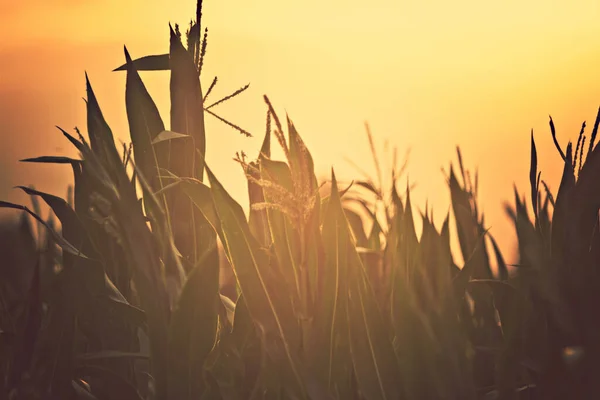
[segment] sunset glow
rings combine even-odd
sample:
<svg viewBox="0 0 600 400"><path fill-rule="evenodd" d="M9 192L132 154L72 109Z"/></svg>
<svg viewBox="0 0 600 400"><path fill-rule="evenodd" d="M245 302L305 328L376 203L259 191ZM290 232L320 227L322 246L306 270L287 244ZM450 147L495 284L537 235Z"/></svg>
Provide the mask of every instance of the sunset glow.
<svg viewBox="0 0 600 400"><path fill-rule="evenodd" d="M313 155L318 175L325 176L333 165L340 180L349 181L358 175L344 158L357 161L372 174L373 170L363 123L368 120L381 151L386 140L403 155L410 146L409 179L417 184L413 198L420 208L428 198L438 221L447 214L449 194L441 170L455 160L455 146L460 145L468 169L479 168L480 198L488 224L506 252L511 253L513 229L502 208L503 202L512 200L514 182L522 193L528 193L530 129L534 129L543 179L556 191L562 166L549 134L548 113L553 116L561 146L576 138L583 120L591 127L600 99L600 31L598 2L590 0L481 2L476 0L403 2L350 0L289 2L225 0L205 2L203 20L209 29L207 61L201 82L205 89L215 75L220 78L213 100L250 82L250 91L223 107L223 114L255 135L248 140L213 118L207 117L208 163L241 204L247 205L246 180L232 156L242 149L252 158L258 151L264 132L266 109L261 96L266 93L280 113L288 112ZM0 183L2 199L19 198L11 188L18 184L34 183L39 189L63 195L71 171L61 165L44 168L17 164L17 160L53 152L74 155L54 126L85 128L84 74L87 70L108 123L120 140L128 141L124 99L124 74L110 71L124 62L123 44L134 57L168 52L168 22L186 27L195 7L194 1L161 1L38 0L26 2L5 2L0 5L0 121L3 143L0 153L0 166L6 171ZM169 78L167 72L145 72L141 74L168 127L169 110Z"/></svg>

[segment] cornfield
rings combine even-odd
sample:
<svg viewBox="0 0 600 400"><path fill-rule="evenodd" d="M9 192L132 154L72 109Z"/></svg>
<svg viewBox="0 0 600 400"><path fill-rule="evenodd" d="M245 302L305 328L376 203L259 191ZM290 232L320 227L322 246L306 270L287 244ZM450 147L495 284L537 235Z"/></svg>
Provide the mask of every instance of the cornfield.
<svg viewBox="0 0 600 400"><path fill-rule="evenodd" d="M245 91L247 86L212 103L207 101L217 80L203 93L201 79L208 34L201 28L201 1L184 37L177 26L170 29L170 53L133 59L125 48L125 64L115 70L127 74L125 93L131 145L118 149L91 85L87 79L87 139L79 132L59 131L80 152L80 159L44 155L23 162L66 164L72 168L75 183L65 199L24 186L19 187L32 198L32 208L2 201L0 207L15 209L22 215L10 232L0 232L4 247L25 249L19 255L3 261L0 288L0 399L186 400L191 399L387 399L593 399L600 393L600 316L600 230L597 217L600 206L600 151L595 145L600 113L587 140L584 122L577 144L560 147L551 118L549 130L565 166L558 192L553 194L541 178L533 132L531 138L530 192L526 201L515 188L514 203L505 209L514 223L519 252L518 264L507 265L477 206L477 182L463 166L461 152L446 174L452 208L441 226L435 226L430 212L414 212L409 187L399 188L405 165L396 163L384 176L368 132L378 174L339 187L333 170L329 182L317 181L311 155L290 118L282 122L266 95L266 131L260 152L251 160L243 153L234 158L247 178L250 208L248 217L206 163L205 116L215 117L243 135L250 133L218 115L213 108ZM164 70L170 73L171 127L167 128L137 71ZM462 265L455 263L449 232L456 229ZM283 161L270 157L274 145L283 149ZM53 211L49 218L41 218L41 201ZM414 219L422 221L422 231L418 235ZM222 272L230 267L233 273L231 281ZM40 229L32 229L30 217Z"/></svg>

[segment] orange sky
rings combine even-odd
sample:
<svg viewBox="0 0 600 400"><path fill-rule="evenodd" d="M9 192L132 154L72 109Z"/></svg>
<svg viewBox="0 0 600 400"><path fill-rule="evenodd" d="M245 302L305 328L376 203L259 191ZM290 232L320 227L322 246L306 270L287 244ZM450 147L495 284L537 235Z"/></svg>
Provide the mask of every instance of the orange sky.
<svg viewBox="0 0 600 400"><path fill-rule="evenodd" d="M264 130L265 107L260 96L267 93L280 112L288 111L312 152L319 174L327 174L332 165L342 179L351 179L356 174L343 158L349 157L373 172L363 125L367 119L381 147L386 139L403 153L409 145L412 149L409 167L410 178L418 184L413 197L421 207L428 198L439 218L447 211L449 195L440 169L455 159L455 146L460 144L467 166L480 168L480 197L488 222L505 251L509 251L513 236L511 227L502 210L502 202L512 199L512 182L528 193L529 129L535 130L543 179L556 191L561 164L552 144L547 122L549 112L554 118L563 149L569 139L575 139L583 119L591 128L600 99L600 26L597 22L600 5L594 0L550 1L407 1L307 0L300 2L265 0L206 0L203 19L210 32L203 82L205 89L215 74L220 78L214 99L250 82L250 91L221 108L221 113L256 134L249 140L208 116L208 162L236 198L245 206L247 198L243 174L231 158L240 149L253 156L258 150ZM71 176L67 167L17 164L19 158L57 153L75 155L54 126L85 128L83 73L87 70L106 118L119 138L127 140L127 123L124 105L124 74L109 72L124 61L121 45L126 44L133 57L168 51L168 22L187 24L195 9L195 1L135 0L30 0L26 2L0 2L0 125L2 140L0 151L0 194L3 199L24 200L9 189L14 185L33 183L40 189L63 194L62 183ZM146 72L142 76L168 125L168 73Z"/></svg>

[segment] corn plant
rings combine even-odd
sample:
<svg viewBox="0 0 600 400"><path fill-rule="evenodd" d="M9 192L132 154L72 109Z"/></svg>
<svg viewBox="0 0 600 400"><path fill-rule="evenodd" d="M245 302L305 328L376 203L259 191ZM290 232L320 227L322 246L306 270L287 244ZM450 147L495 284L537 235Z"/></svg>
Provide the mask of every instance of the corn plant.
<svg viewBox="0 0 600 400"><path fill-rule="evenodd" d="M597 392L594 376L598 355L598 324L593 311L598 291L596 275L599 198L594 185L598 157L594 144L600 116L596 121L584 162L584 130L575 149L560 150L551 120L552 134L565 165L559 192L553 197L537 172L537 154L532 135L531 172L532 218L516 191L516 208L506 207L516 227L520 259L515 269L508 266L486 227L477 202L477 175L472 179L458 150L458 169L452 164L446 177L453 208L438 228L429 209L417 214L411 201L411 186L398 190L403 169L394 164L386 187L371 133L367 132L378 175L341 188L332 169L329 190L324 190L316 178L312 156L291 119L281 120L266 95L267 125L261 151L251 161L243 152L235 157L247 179L251 211L247 217L206 162L205 114L215 117L245 135L249 132L215 114L214 107L246 90L247 86L206 106L217 79L203 95L201 79L208 33L201 36L201 6L198 2L196 18L187 32L185 46L178 26L170 29L170 53L133 59L125 48L125 64L115 70L127 73L125 93L131 145L118 150L87 76L87 141L78 130L73 134L60 130L81 155L77 158L42 156L23 161L68 164L74 172L74 186L68 200L28 187L19 188L33 198L34 209L2 201L1 206L30 214L42 228L40 260L26 280L28 285L16 307L0 309L1 398L112 399L475 399L588 398ZM169 70L171 103L170 126L167 130L138 70ZM235 291L229 298L220 291L219 268L223 256L234 271ZM451 247L451 227L457 232L462 265L456 262ZM38 201L45 201L61 225L40 216ZM282 148L284 160L271 158L273 144ZM6 285L0 286L0 305L7 304ZM414 218L420 218L423 231L418 235Z"/></svg>

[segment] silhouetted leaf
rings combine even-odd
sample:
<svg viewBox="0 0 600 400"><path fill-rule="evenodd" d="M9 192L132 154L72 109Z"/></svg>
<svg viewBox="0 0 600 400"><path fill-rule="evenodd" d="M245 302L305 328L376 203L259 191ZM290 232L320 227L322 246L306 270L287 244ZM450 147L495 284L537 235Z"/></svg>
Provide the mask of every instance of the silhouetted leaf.
<svg viewBox="0 0 600 400"><path fill-rule="evenodd" d="M40 223L45 227L52 236L57 244L65 251L69 253L83 258L88 258L76 248L72 244L67 241L53 229L40 217L24 206L15 204L10 202L0 201L0 208L10 208L27 212L30 215L36 219Z"/></svg>
<svg viewBox="0 0 600 400"><path fill-rule="evenodd" d="M105 120L86 73L87 109L87 120L88 132L91 147L94 153L103 161L105 166L114 179L122 179L122 176L117 176L121 172L121 161L114 142L114 138L111 130Z"/></svg>
<svg viewBox="0 0 600 400"><path fill-rule="evenodd" d="M537 153L533 134L532 130L531 137L531 150L530 171L530 175L531 195L533 212L537 223L538 215L538 196L537 173Z"/></svg>
<svg viewBox="0 0 600 400"><path fill-rule="evenodd" d="M569 223L570 198L572 191L575 186L575 175L572 163L572 148L570 143L567 147L562 177L556 199L552 223L551 251L554 262L558 263L558 267L566 267L565 263L567 262L568 252L568 231L567 226Z"/></svg>
<svg viewBox="0 0 600 400"><path fill-rule="evenodd" d="M202 182L203 178L206 149L205 128L202 93L198 70L192 53L186 51L176 33L170 28L170 90L171 110L170 114L171 130L188 136L192 140L172 140L156 148L159 160L167 160L163 166L177 176L196 178ZM178 187L166 196L173 235L175 244L187 261L187 269L191 268L199 259L204 247L203 236L212 233L195 230L201 219L188 198Z"/></svg>
<svg viewBox="0 0 600 400"><path fill-rule="evenodd" d="M181 139L188 138L191 136L171 131L162 131L156 136L152 142L152 144L157 144L166 141L168 141L176 139Z"/></svg>
<svg viewBox="0 0 600 400"><path fill-rule="evenodd" d="M157 158L159 153L151 144L158 134L165 130L164 126L157 108L141 79L131 59L127 49L125 49L125 55L127 62L126 103L130 132L136 164L148 182L153 191L159 190L162 186L158 177L158 172L157 168L167 165L166 160Z"/></svg>
<svg viewBox="0 0 600 400"><path fill-rule="evenodd" d="M159 71L170 70L170 61L169 54L162 54L160 55L155 55L145 56L140 58L133 61L134 67L139 71ZM127 63L113 70L113 72L118 71L127 71Z"/></svg>
<svg viewBox="0 0 600 400"><path fill-rule="evenodd" d="M67 157L57 156L41 156L34 158L30 158L19 160L22 162L42 163L61 164L77 164L83 162L80 160Z"/></svg>
<svg viewBox="0 0 600 400"><path fill-rule="evenodd" d="M356 185L364 188L370 192L378 198L382 198L381 197L379 190L375 187L373 183L368 181L358 181L357 180Z"/></svg>

